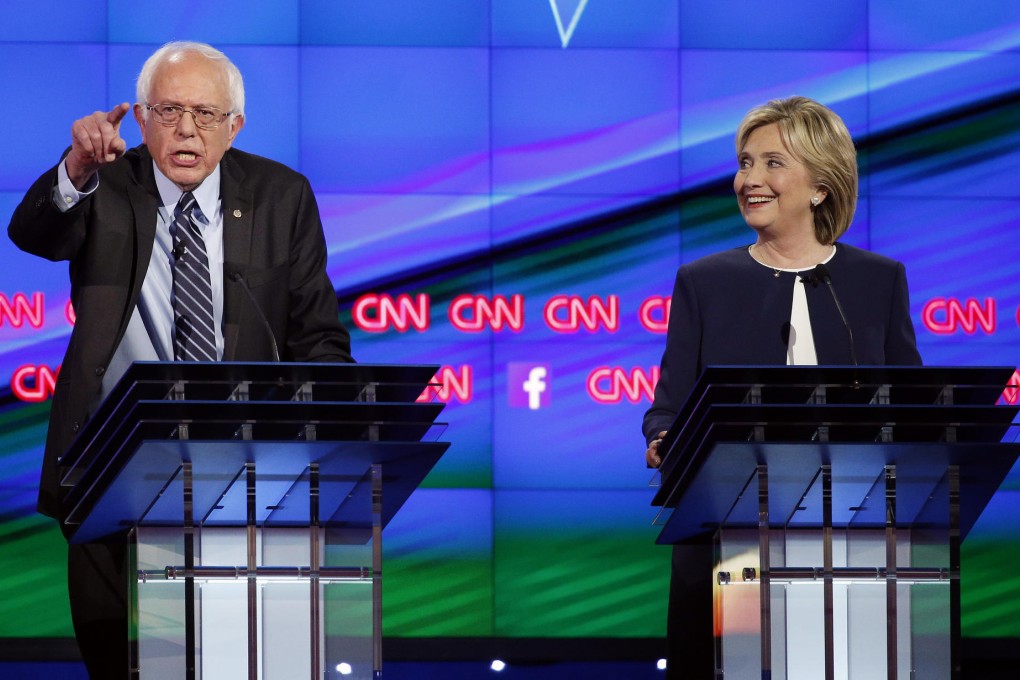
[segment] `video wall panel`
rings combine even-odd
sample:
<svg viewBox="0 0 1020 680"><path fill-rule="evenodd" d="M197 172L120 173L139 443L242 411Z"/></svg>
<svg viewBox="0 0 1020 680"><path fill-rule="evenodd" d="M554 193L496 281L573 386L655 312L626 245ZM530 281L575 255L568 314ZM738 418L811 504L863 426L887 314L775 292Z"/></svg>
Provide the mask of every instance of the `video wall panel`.
<svg viewBox="0 0 1020 680"><path fill-rule="evenodd" d="M498 50L493 53L492 80L493 115L491 122L493 192L512 195L557 194L612 195L624 194L657 195L677 185L677 55L676 51L622 50Z"/></svg>
<svg viewBox="0 0 1020 680"><path fill-rule="evenodd" d="M865 51L869 45L868 17L872 4L867 0L849 0L821 8L810 0L790 0L770 6L766 12L753 0L737 0L727 3L711 3L679 2L682 47L689 49L774 50L820 50ZM748 70L760 80L761 68L757 61L748 60Z"/></svg>
<svg viewBox="0 0 1020 680"><path fill-rule="evenodd" d="M471 0L402 0L398 2L379 2L375 0L349 0L339 3L334 0L301 0L300 5L300 43L304 45L329 45L469 47L488 47L490 31L490 3Z"/></svg>
<svg viewBox="0 0 1020 680"><path fill-rule="evenodd" d="M734 140L735 130L748 110L771 99L796 93L823 102L841 116L856 140L868 133L867 68L868 56L867 52L843 51L743 50L683 50L680 64L681 150L682 188L698 187L727 176L732 179L736 154Z"/></svg>
<svg viewBox="0 0 1020 680"><path fill-rule="evenodd" d="M316 194L329 248L328 269L360 362L433 363L441 367L429 396L444 402L450 450L386 531L385 633L398 636L655 637L664 633L669 550L656 546L640 423L657 377L674 274L681 263L753 240L732 198L735 129L746 110L771 98L803 93L843 115L858 144L862 174L858 215L843 241L883 253L906 263L919 346L928 364L1020 364L1017 185L1011 173L1020 152L1020 11L1011 0L962 5L947 2L784 2L768 10L745 0L721 4L665 0L563 0L304 0L163 5L94 0L87 3L9 3L0 26L0 74L16 125L0 168L0 218L9 218L27 187L61 157L74 118L135 99L135 78L146 56L168 39L210 40L240 65L247 87L246 122L236 146L282 162L308 175ZM4 238L0 253L0 566L0 638L69 637L62 538L52 522L33 514L51 388L71 329L66 267L24 255ZM1013 471L964 545L964 635L1020 637L1020 581L1000 571L1020 547L1020 469ZM130 116L121 127L129 146L141 142Z"/></svg>

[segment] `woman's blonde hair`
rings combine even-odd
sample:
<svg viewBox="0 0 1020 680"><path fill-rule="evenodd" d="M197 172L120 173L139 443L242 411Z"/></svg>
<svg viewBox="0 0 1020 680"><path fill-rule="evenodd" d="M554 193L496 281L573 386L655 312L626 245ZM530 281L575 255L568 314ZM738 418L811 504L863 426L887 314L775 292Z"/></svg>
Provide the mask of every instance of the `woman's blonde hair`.
<svg viewBox="0 0 1020 680"><path fill-rule="evenodd" d="M858 189L858 173L855 147L847 127L837 114L822 104L801 95L783 99L775 99L746 113L737 131L736 144L738 155L746 144L751 133L761 127L776 123L782 140L789 150L806 166L814 183L827 191L826 199L813 209L816 239L822 244L831 245L849 228L855 213Z"/></svg>

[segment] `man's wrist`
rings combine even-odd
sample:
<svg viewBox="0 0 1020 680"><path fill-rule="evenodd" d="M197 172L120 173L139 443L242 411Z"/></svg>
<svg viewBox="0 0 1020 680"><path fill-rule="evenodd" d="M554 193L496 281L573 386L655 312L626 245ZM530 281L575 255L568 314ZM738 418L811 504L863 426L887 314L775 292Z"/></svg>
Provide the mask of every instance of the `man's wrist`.
<svg viewBox="0 0 1020 680"><path fill-rule="evenodd" d="M74 207L84 198L93 193L98 186L98 174L94 173L86 179L79 188L73 180L67 167L67 158L65 157L58 166L58 175L57 182L53 192L53 202L59 210L66 211Z"/></svg>

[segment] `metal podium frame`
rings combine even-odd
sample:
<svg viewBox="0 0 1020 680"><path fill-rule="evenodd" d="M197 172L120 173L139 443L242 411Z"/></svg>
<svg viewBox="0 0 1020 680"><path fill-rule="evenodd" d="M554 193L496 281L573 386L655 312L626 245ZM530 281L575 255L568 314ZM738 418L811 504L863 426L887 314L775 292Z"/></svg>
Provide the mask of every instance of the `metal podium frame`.
<svg viewBox="0 0 1020 680"><path fill-rule="evenodd" d="M380 677L382 668L381 531L450 445L439 440L446 426L435 421L444 404L418 401L435 374L438 366L303 363L141 362L133 364L100 406L61 459L62 515L70 542L81 543L122 536L131 544L132 677L202 678L204 661L210 663L217 651L209 639L228 626L201 625L217 606L228 612L247 612L241 644L247 658L229 658L229 665L250 680L299 677L295 668L305 668L312 679L334 677L326 647L341 645L325 634L340 621L362 631L358 642L345 643L365 662L344 677ZM288 667L285 675L267 668L270 643L271 606L307 622L307 632L281 623L273 636L308 640L308 662L284 641L274 653ZM323 597L334 584L360 583L355 597L327 617ZM169 640L147 640L143 611L151 603L164 608L152 619L171 631ZM222 606L202 592L246 592ZM152 597L154 583L174 584ZM292 603L295 583L299 596L308 602Z"/></svg>
<svg viewBox="0 0 1020 680"><path fill-rule="evenodd" d="M660 545L713 538L716 552L715 585L716 674L721 678L870 678L960 678L960 545L1020 454L1020 444L1003 442L1020 407L995 405L1015 369L1011 367L921 367L719 366L706 368L661 445L665 455L655 479ZM797 636L818 649L803 654L809 667L802 673L790 665ZM793 626L790 616L818 626ZM858 611L883 620L862 622ZM876 659L876 648L885 647L884 659ZM757 621L750 613L750 601L756 603ZM866 675L852 671L871 664ZM835 642L843 634L846 649Z"/></svg>

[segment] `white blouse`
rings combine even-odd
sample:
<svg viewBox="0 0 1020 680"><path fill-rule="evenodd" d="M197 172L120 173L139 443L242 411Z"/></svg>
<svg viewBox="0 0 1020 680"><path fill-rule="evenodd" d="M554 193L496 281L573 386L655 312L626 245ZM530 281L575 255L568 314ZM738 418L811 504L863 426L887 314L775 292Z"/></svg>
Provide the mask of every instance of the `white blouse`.
<svg viewBox="0 0 1020 680"><path fill-rule="evenodd" d="M787 365L817 365L817 358L811 326L808 305L803 280L799 275L812 270L814 266L797 269L783 269L769 266L755 258L756 262L776 272L787 272L797 275L793 289L793 297L790 324L790 330L787 349ZM837 252L834 244L831 254L820 264L827 264Z"/></svg>

